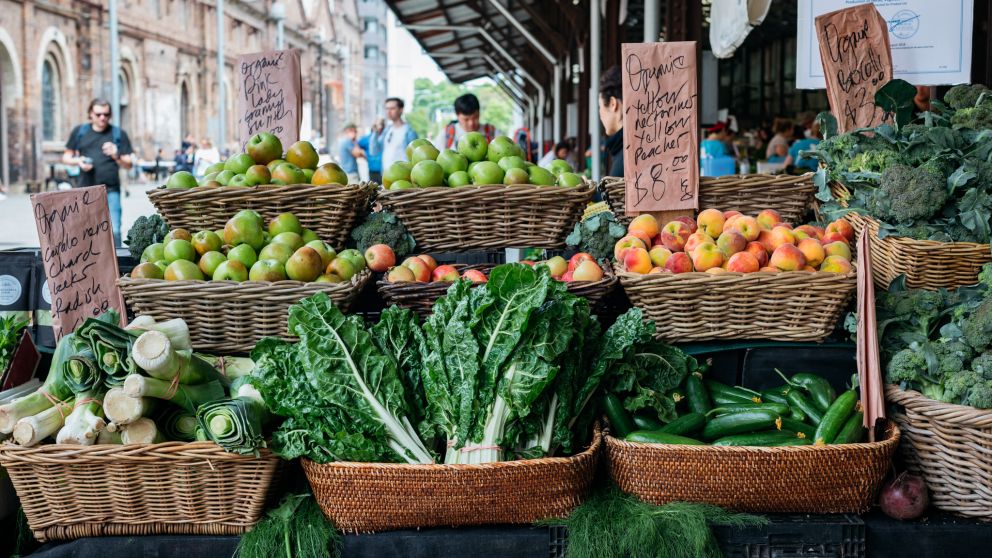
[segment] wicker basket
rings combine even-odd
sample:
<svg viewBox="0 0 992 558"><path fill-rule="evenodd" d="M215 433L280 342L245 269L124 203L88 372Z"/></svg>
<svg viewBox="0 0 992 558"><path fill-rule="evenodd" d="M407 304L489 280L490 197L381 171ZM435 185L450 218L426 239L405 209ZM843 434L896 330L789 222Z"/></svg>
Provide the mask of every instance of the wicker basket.
<svg viewBox="0 0 992 558"><path fill-rule="evenodd" d="M642 308L645 317L659 324L655 335L661 340L672 342L737 339L763 339L783 341L819 341L830 335L856 288L856 273L840 274L824 272L771 272L713 274L696 272L679 274L661 273L644 275L618 271L618 277L632 305Z"/></svg>
<svg viewBox="0 0 992 558"><path fill-rule="evenodd" d="M886 397L892 408L891 417L899 426L905 436L900 451L909 469L923 477L930 491L932 502L937 508L962 515L984 519L992 519L992 410L983 410L931 400L914 390L904 390L895 385L886 385Z"/></svg>
<svg viewBox="0 0 992 558"><path fill-rule="evenodd" d="M169 189L162 187L150 190L147 194L157 211L171 227L183 227L192 231L221 229L237 210L250 209L258 211L266 221L284 212L292 212L304 226L315 231L321 239L337 248L343 247L352 229L365 210L376 185L364 183L344 186L336 185L261 185L249 187L223 187L215 188L199 187L186 190Z"/></svg>
<svg viewBox="0 0 992 558"><path fill-rule="evenodd" d="M202 351L249 352L262 337L271 336L292 339L287 330L288 308L299 300L320 292L326 292L333 302L343 310L348 310L370 278L372 273L366 270L352 278L350 282L336 283L304 283L296 281L264 282L200 281L169 281L154 279L135 279L126 275L118 279L117 283L128 307L135 314L149 315L158 320L182 318L187 322L194 348Z"/></svg>
<svg viewBox="0 0 992 558"><path fill-rule="evenodd" d="M418 465L345 462L318 464L307 459L302 460L304 469L315 496L323 512L340 530L348 532L372 532L408 528L443 527L494 524L529 524L542 519L566 517L583 500L591 485L598 463L601 436L598 428L588 449L572 457L558 457L469 465Z"/></svg>
<svg viewBox="0 0 992 558"><path fill-rule="evenodd" d="M442 187L379 191L377 200L384 207L397 215L415 239L419 248L426 251L460 251L472 249L525 247L542 248L564 247L564 240L594 194L595 184L588 182L574 187L519 185L510 186L494 185L467 186L454 188Z"/></svg>
<svg viewBox="0 0 992 558"><path fill-rule="evenodd" d="M700 177L698 202L700 209L715 208L722 210L736 210L748 215L754 215L765 209L773 209L779 212L785 222L798 224L802 222L811 208L815 191L812 181L812 174L808 173L800 176L755 174L717 177ZM601 187L611 208L618 219L625 223L631 219L625 215L625 183L623 178L615 177L607 177L602 180Z"/></svg>
<svg viewBox="0 0 992 558"><path fill-rule="evenodd" d="M48 445L25 447L8 444L0 445L0 464L8 471L35 538L42 542L100 536L135 536L157 534L212 535L236 535L248 531L263 515L270 486L277 475L280 460L264 449L260 458L230 454L211 442L183 443L170 442L144 445Z"/></svg>
<svg viewBox="0 0 992 558"><path fill-rule="evenodd" d="M394 304L401 307L412 309L424 319L429 315L437 299L446 294L452 282L390 282L384 276L377 284L380 295L387 306ZM604 267L604 277L598 281L574 282L565 283L569 292L587 299L593 308L600 303L613 289L619 281L607 263ZM496 264L481 264L473 265L453 264L460 273L472 269L477 269L488 275Z"/></svg>
<svg viewBox="0 0 992 558"><path fill-rule="evenodd" d="M606 436L606 458L611 477L620 489L651 503L662 504L674 501L702 502L746 512L819 513L863 513L871 507L875 495L889 467L901 434L894 424L888 423L885 440L869 443L817 446L767 447L700 446L632 443Z"/></svg>
<svg viewBox="0 0 992 558"><path fill-rule="evenodd" d="M905 275L907 288L936 290L941 288L949 289L976 284L983 264L992 262L992 245L966 242L942 242L926 240L917 240L904 237L888 236L882 239L878 239L879 222L870 216L851 212L844 216L859 235L866 226L869 232L869 246L872 253L872 270L875 284L886 289L890 283L900 275ZM830 186L833 197L845 205L844 200L850 197L850 191L840 182L832 182Z"/></svg>

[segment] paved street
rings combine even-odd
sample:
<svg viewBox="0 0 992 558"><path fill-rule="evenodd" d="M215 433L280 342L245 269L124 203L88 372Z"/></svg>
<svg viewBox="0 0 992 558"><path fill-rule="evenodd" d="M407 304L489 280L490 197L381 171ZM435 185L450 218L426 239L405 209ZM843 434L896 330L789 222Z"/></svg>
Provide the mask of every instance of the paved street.
<svg viewBox="0 0 992 558"><path fill-rule="evenodd" d="M7 199L0 202L0 250L19 247L33 247L38 246L37 230L32 215L29 194L8 194ZM126 233L134 221L140 216L154 213L154 207L149 201L145 192L154 186L150 183L140 183L127 186L128 196L122 197L122 237L126 238Z"/></svg>

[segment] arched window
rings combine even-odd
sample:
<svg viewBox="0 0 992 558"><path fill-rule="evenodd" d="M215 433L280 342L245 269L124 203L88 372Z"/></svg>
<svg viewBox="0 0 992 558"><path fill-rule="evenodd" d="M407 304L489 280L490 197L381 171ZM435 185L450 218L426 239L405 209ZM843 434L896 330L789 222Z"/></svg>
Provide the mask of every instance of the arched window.
<svg viewBox="0 0 992 558"><path fill-rule="evenodd" d="M190 123L190 108L189 89L185 81L181 84L180 101L180 139L184 138L191 132Z"/></svg>
<svg viewBox="0 0 992 558"><path fill-rule="evenodd" d="M61 92L61 77L58 64L53 55L49 54L44 60L42 68L41 98L42 104L42 137L44 141L55 141L60 139L61 131L62 105Z"/></svg>
<svg viewBox="0 0 992 558"><path fill-rule="evenodd" d="M122 129L126 131L134 130L131 120L132 116L130 109L131 98L130 81L129 76L123 69L118 76L118 89L120 97L120 106L119 115L114 115L117 125Z"/></svg>

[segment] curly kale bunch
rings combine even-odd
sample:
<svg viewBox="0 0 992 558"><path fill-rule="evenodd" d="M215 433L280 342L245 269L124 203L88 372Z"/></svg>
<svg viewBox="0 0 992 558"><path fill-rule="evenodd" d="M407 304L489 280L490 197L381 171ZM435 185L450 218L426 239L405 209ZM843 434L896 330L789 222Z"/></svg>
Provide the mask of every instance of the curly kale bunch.
<svg viewBox="0 0 992 558"><path fill-rule="evenodd" d="M169 231L168 225L159 214L154 214L149 216L139 216L128 232L124 243L126 244L131 255L136 261L140 260L142 254L147 247L152 244L162 242Z"/></svg>
<svg viewBox="0 0 992 558"><path fill-rule="evenodd" d="M881 175L880 184L874 195L868 199L868 209L874 215L883 220L901 223L919 220L928 220L938 213L943 207L948 197L945 178L940 174L926 167L915 168L902 164L895 164L885 168Z"/></svg>
<svg viewBox="0 0 992 558"><path fill-rule="evenodd" d="M573 232L566 237L566 244L575 248L581 252L587 252L598 260L609 259L613 256L614 247L617 241L626 234L626 228L618 222L612 212L605 211L591 216L575 224Z"/></svg>
<svg viewBox="0 0 992 558"><path fill-rule="evenodd" d="M415 240L408 232L406 228L396 215L386 210L370 213L362 223L352 230L351 235L357 249L363 253L369 247L376 244L384 244L392 248L398 260L413 252L415 245Z"/></svg>
<svg viewBox="0 0 992 558"><path fill-rule="evenodd" d="M945 95L943 101L953 109L958 110L975 107L978 103L980 98L992 102L992 92L985 85L979 84L962 84L951 87ZM987 96L982 97L983 93Z"/></svg>

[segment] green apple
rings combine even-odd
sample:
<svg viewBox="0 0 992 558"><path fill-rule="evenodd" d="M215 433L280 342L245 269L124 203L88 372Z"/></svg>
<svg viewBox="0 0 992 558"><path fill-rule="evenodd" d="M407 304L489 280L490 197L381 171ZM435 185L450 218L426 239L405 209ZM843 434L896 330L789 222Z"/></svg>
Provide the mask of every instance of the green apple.
<svg viewBox="0 0 992 558"><path fill-rule="evenodd" d="M302 170L303 174L306 179L306 183L312 183L312 180L314 175L316 171L314 169L304 168L300 170Z"/></svg>
<svg viewBox="0 0 992 558"><path fill-rule="evenodd" d="M233 187L247 187L252 185L244 174L237 174L229 180L227 185Z"/></svg>
<svg viewBox="0 0 992 558"><path fill-rule="evenodd" d="M213 172L215 173L210 173L205 175L202 180L204 184L209 182L214 181L219 172Z"/></svg>
<svg viewBox="0 0 992 558"><path fill-rule="evenodd" d="M513 155L504 157L499 160L498 164L505 172L512 168L522 169L527 170L526 161L521 157Z"/></svg>
<svg viewBox="0 0 992 558"><path fill-rule="evenodd" d="M153 262L160 260L164 260L164 243L154 243L147 246L143 251L140 258L140 263Z"/></svg>
<svg viewBox="0 0 992 558"><path fill-rule="evenodd" d="M251 219L260 226L263 226L263 218L259 212L251 209L244 209L237 212L233 217L238 217L249 218Z"/></svg>
<svg viewBox="0 0 992 558"><path fill-rule="evenodd" d="M481 162L482 161L479 161L475 162L471 162L468 167L466 172L471 176L473 173L473 169L478 166Z"/></svg>
<svg viewBox="0 0 992 558"><path fill-rule="evenodd" d="M163 274L164 279L169 281L192 280L204 280L204 276L199 267L191 261L185 260L177 260L168 264Z"/></svg>
<svg viewBox="0 0 992 558"><path fill-rule="evenodd" d="M412 152L412 155L410 161L414 166L421 161L435 161L439 155L439 150L431 144L424 145L417 146Z"/></svg>
<svg viewBox="0 0 992 558"><path fill-rule="evenodd" d="M505 136L496 136L489 144L486 157L490 162L499 162L502 158L516 155L520 155L518 146L509 138Z"/></svg>
<svg viewBox="0 0 992 558"><path fill-rule="evenodd" d="M283 153L283 147L278 137L269 132L261 132L252 136L248 141L246 147L246 152L252 159L255 164L265 165L272 161L280 158Z"/></svg>
<svg viewBox="0 0 992 558"><path fill-rule="evenodd" d="M411 172L411 178L413 183L421 187L431 187L443 185L444 175L444 171L440 164L432 160L423 160L415 164Z"/></svg>
<svg viewBox="0 0 992 558"><path fill-rule="evenodd" d="M503 183L506 185L511 185L528 184L529 178L527 171L521 168L511 168L505 172Z"/></svg>
<svg viewBox="0 0 992 558"><path fill-rule="evenodd" d="M582 185L583 181L582 176L575 173L569 172L563 172L558 176L557 185L564 187L570 187Z"/></svg>
<svg viewBox="0 0 992 558"><path fill-rule="evenodd" d="M205 175L211 175L211 174L215 175L225 170L225 162L219 162L213 164L209 166L205 169Z"/></svg>
<svg viewBox="0 0 992 558"><path fill-rule="evenodd" d="M271 171L271 178L274 182L277 180L286 185L309 183L305 175L300 167L292 163L282 163Z"/></svg>
<svg viewBox="0 0 992 558"><path fill-rule="evenodd" d="M285 264L292 255L295 250L288 244L274 242L264 246L258 254L258 260L276 260L283 264Z"/></svg>
<svg viewBox="0 0 992 558"><path fill-rule="evenodd" d="M230 249L227 255L227 259L241 262L246 268L250 268L258 259L256 251L249 244L241 244Z"/></svg>
<svg viewBox="0 0 992 558"><path fill-rule="evenodd" d="M363 254L356 249L346 249L339 254L337 258L344 258L350 261L356 269L356 273L366 269L366 262Z"/></svg>
<svg viewBox="0 0 992 558"><path fill-rule="evenodd" d="M413 150L420 146L429 145L433 147L433 145L430 141L426 139L420 138L412 141L407 145L405 149L406 155L408 160L412 161Z"/></svg>
<svg viewBox="0 0 992 558"><path fill-rule="evenodd" d="M294 232L290 232L286 231L273 236L270 242L273 243L285 244L293 249L294 252L305 244L302 239L301 235Z"/></svg>
<svg viewBox="0 0 992 558"><path fill-rule="evenodd" d="M412 168L411 164L405 161L398 161L390 165L382 175L382 179L383 185L386 189L390 189L391 185L397 181L409 181Z"/></svg>
<svg viewBox="0 0 992 558"><path fill-rule="evenodd" d="M320 254L312 248L304 246L294 252L285 265L286 274L289 279L297 281L309 282L313 281L323 273L325 269L323 265L323 261Z"/></svg>
<svg viewBox="0 0 992 558"><path fill-rule="evenodd" d="M411 189L417 187L413 183L407 180L399 180L392 183L390 190L394 190Z"/></svg>
<svg viewBox="0 0 992 558"><path fill-rule="evenodd" d="M245 176L249 185L261 185L268 184L271 180L271 173L267 166L260 165L254 165L246 171Z"/></svg>
<svg viewBox="0 0 992 558"><path fill-rule="evenodd" d="M184 260L194 262L196 258L196 251L188 240L176 239L169 242L164 248L164 259L170 264L179 260Z"/></svg>
<svg viewBox="0 0 992 558"><path fill-rule="evenodd" d="M451 174L448 178L447 182L449 187L459 187L463 186L470 185L472 182L471 178L467 172L463 171L459 171Z"/></svg>
<svg viewBox="0 0 992 558"><path fill-rule="evenodd" d="M478 165L474 167L470 173L473 183L478 185L493 184L503 184L504 172L497 163L488 161L478 162Z"/></svg>
<svg viewBox="0 0 992 558"><path fill-rule="evenodd" d="M158 260L153 263L162 270L162 271L164 275L164 272L167 268L169 264L163 258L162 260Z"/></svg>
<svg viewBox="0 0 992 558"><path fill-rule="evenodd" d="M341 277L345 281L349 281L355 274L359 273L359 270L351 260L342 257L338 257L333 260L327 268L327 272Z"/></svg>
<svg viewBox="0 0 992 558"><path fill-rule="evenodd" d="M296 141L286 152L285 157L286 161L295 165L300 168L316 169L319 161L319 156L311 143L307 141Z"/></svg>
<svg viewBox="0 0 992 558"><path fill-rule="evenodd" d="M229 181L237 174L232 171L228 170L224 170L216 175L215 180L224 186L228 186Z"/></svg>
<svg viewBox="0 0 992 558"><path fill-rule="evenodd" d="M477 132L470 132L461 137L457 144L457 151L464 156L471 162L477 162L485 160L488 152L488 144L484 134Z"/></svg>
<svg viewBox="0 0 992 558"><path fill-rule="evenodd" d="M555 175L556 177L563 173L568 172L573 172L571 165L567 161L560 159L555 159L549 163L547 169Z"/></svg>
<svg viewBox="0 0 992 558"><path fill-rule="evenodd" d="M336 163L326 163L316 170L310 177L309 183L315 185L336 184L347 185L349 181L347 173Z"/></svg>
<svg viewBox="0 0 992 558"><path fill-rule="evenodd" d="M169 231L164 238L162 242L165 246L171 241L177 239L192 241L192 235L186 229L182 228L176 228Z"/></svg>
<svg viewBox="0 0 992 558"><path fill-rule="evenodd" d="M249 272L249 281L263 281L272 282L285 280L286 278L284 263L273 259L261 259L252 266Z"/></svg>
<svg viewBox="0 0 992 558"><path fill-rule="evenodd" d="M212 231L199 231L193 235L191 243L198 254L201 256L206 253L212 251L219 251L223 245L223 241L217 234Z"/></svg>
<svg viewBox="0 0 992 558"><path fill-rule="evenodd" d="M191 173L187 171L181 171L171 174L166 183L166 188L171 189L188 189L196 187L198 185L195 176Z"/></svg>
<svg viewBox="0 0 992 558"><path fill-rule="evenodd" d="M319 239L318 235L310 229L304 228L301 236L305 244L312 241Z"/></svg>
<svg viewBox="0 0 992 558"><path fill-rule="evenodd" d="M436 163L440 164L444 171L444 177L447 179L453 173L461 171L466 171L468 167L468 161L465 156L451 149L448 149L438 155Z"/></svg>
<svg viewBox="0 0 992 558"><path fill-rule="evenodd" d="M336 256L336 252L330 245L320 240L314 240L306 243L306 246L314 249L321 255L323 263L325 269Z"/></svg>
<svg viewBox="0 0 992 558"><path fill-rule="evenodd" d="M528 167L527 171L530 179L528 183L536 185L547 186L555 185L557 179L553 173L548 170L535 165L535 166Z"/></svg>
<svg viewBox="0 0 992 558"><path fill-rule="evenodd" d="M249 274L248 269L242 262L235 260L227 260L218 265L211 277L215 281L219 281L224 280L240 282L248 280Z"/></svg>
<svg viewBox="0 0 992 558"><path fill-rule="evenodd" d="M283 159L279 158L273 160L266 164L267 168L271 171L270 172L280 165L285 163L287 162Z"/></svg>
<svg viewBox="0 0 992 558"><path fill-rule="evenodd" d="M255 164L255 161L246 153L240 153L229 158L225 163L225 170L229 170L235 174L244 174L249 168Z"/></svg>
<svg viewBox="0 0 992 558"><path fill-rule="evenodd" d="M318 277L315 281L317 283L339 283L343 282L343 279L334 273L327 274L325 273Z"/></svg>
<svg viewBox="0 0 992 558"><path fill-rule="evenodd" d="M297 217L291 213L287 212L278 215L269 222L268 229L269 235L272 237L284 232L292 232L302 236L303 228Z"/></svg>
<svg viewBox="0 0 992 558"><path fill-rule="evenodd" d="M162 269L154 263L150 262L143 262L134 267L131 271L130 276L134 279L164 279L164 273Z"/></svg>
<svg viewBox="0 0 992 558"><path fill-rule="evenodd" d="M227 259L224 254L218 251L211 251L201 255L198 265L205 277L212 277L215 271L220 264L227 261Z"/></svg>

